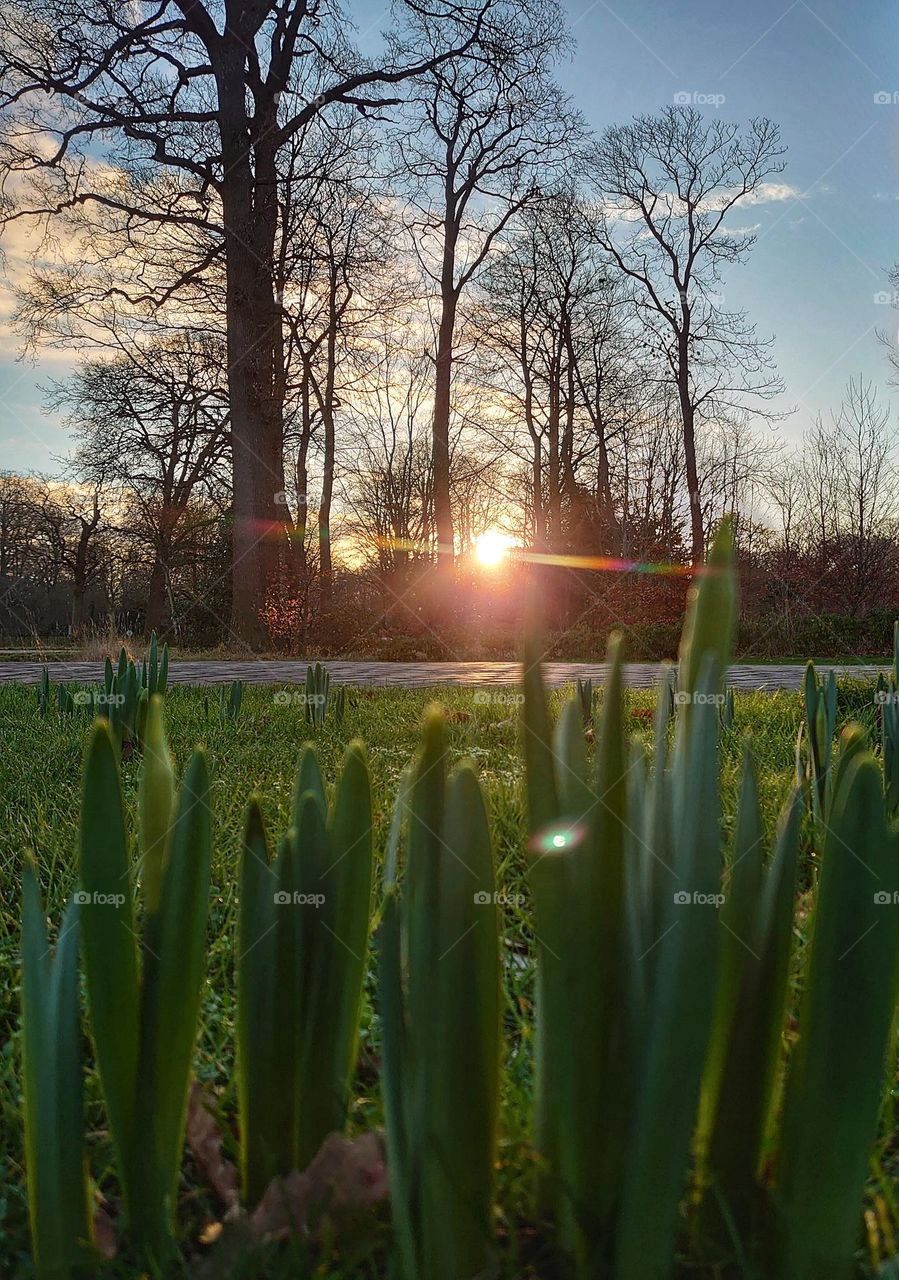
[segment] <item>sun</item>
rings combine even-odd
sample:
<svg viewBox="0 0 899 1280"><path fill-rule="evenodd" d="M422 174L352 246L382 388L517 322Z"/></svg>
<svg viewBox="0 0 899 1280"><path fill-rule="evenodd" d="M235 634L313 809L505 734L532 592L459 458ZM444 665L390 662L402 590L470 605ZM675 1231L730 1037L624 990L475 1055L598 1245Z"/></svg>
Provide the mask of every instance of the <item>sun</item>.
<svg viewBox="0 0 899 1280"><path fill-rule="evenodd" d="M508 535L494 528L490 528L479 535L476 539L474 545L474 552L476 560L481 567L487 569L495 569L501 566L508 558L511 549L515 544L515 540Z"/></svg>

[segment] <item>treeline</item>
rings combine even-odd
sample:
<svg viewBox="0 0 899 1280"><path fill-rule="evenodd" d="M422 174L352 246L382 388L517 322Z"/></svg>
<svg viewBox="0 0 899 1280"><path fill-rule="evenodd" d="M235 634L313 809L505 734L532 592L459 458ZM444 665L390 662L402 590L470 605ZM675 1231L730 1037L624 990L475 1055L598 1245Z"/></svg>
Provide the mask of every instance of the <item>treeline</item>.
<svg viewBox="0 0 899 1280"><path fill-rule="evenodd" d="M749 602L761 613L865 613L895 597L892 422L869 385L854 381L830 420L814 425L800 454L778 445L771 402L781 390L769 343L726 298L727 270L746 260L755 240L743 207L784 197L784 151L776 125L760 117L740 126L678 106L593 134L556 79L572 41L554 0L399 1L381 56L365 58L353 47L345 14L334 4L155 5L19 0L0 20L1 165L6 182L0 215L21 255L16 322L27 346L81 353L75 373L47 389L47 408L62 414L77 446L60 481L5 476L0 487L0 572L7 630L82 630L104 610L199 641L294 645L310 637L337 644L404 628L429 639L490 609L466 573L466 550L492 526L544 557L589 556L690 565L701 557L708 531L725 510L736 513ZM591 611L625 620L681 608L682 580L650 582L564 567L545 573L552 624L565 628ZM70 583L68 616L36 603Z"/></svg>
<svg viewBox="0 0 899 1280"><path fill-rule="evenodd" d="M357 561L332 570L331 609L321 618L318 537L305 529L301 572L268 604L265 618L272 645L290 648L313 642L325 650L416 657L513 656L530 575L543 574L541 598L548 627L559 632L557 656L596 657L597 633L624 624L633 657L672 656L687 579L651 570L690 559L684 541L686 501L673 463L665 486L655 488L661 475L636 451L612 454L608 474L614 524L599 524L598 489L577 483L579 526L575 529L563 518L562 537L569 554L614 557L603 572L568 561L490 577L460 558L451 602L434 628L434 560L420 550L433 478L424 437L397 451L391 464L371 464L372 435L357 438L358 458L346 460L356 507L345 515ZM896 436L889 414L867 382L851 380L843 404L829 419L816 421L800 450L787 453L738 432L721 440L720 454L706 469L709 520L717 509L735 511L744 607L742 650L761 657L809 652L868 655L887 652L899 591L899 522L896 504ZM234 642L221 622L228 612L231 520L226 466L214 466L174 514L135 463L134 475L117 485L114 507L101 478L79 484L0 473L0 632L7 635L82 633L85 629L134 631L161 626L186 643ZM470 530L479 530L515 510L524 541L534 509L516 500L514 468L507 488L499 477L507 463L497 455L493 474L460 471L454 507ZM650 512L668 490L674 514L666 541ZM632 561L633 569L616 569L614 558Z"/></svg>

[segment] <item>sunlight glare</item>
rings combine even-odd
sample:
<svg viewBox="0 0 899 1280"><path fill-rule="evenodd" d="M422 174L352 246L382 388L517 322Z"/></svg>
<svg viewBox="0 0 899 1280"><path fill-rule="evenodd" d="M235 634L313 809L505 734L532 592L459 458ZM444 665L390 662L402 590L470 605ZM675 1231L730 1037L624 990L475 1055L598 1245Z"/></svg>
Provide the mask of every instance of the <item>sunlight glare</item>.
<svg viewBox="0 0 899 1280"><path fill-rule="evenodd" d="M482 533L476 538L474 546L475 556L480 566L489 569L496 569L507 559L511 548L515 545L514 539L495 528L490 528Z"/></svg>

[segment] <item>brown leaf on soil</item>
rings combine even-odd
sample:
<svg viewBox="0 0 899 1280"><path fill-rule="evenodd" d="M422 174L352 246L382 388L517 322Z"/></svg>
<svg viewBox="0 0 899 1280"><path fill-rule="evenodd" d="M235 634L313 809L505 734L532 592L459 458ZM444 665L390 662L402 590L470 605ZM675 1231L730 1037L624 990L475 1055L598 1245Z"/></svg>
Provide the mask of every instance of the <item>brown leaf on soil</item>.
<svg viewBox="0 0 899 1280"><path fill-rule="evenodd" d="M239 1186L237 1168L222 1155L222 1137L217 1123L207 1105L201 1086L195 1081L191 1086L188 1102L186 1126L186 1138L194 1159L208 1184L230 1212L239 1206Z"/></svg>
<svg viewBox="0 0 899 1280"><path fill-rule="evenodd" d="M98 1204L94 1210L92 1229L93 1244L106 1260L113 1260L117 1254L117 1240L112 1220L103 1207Z"/></svg>
<svg viewBox="0 0 899 1280"><path fill-rule="evenodd" d="M271 1182L259 1204L249 1217L239 1208L232 1210L222 1224L207 1224L200 1242L213 1245L196 1272L197 1280L227 1280L239 1267L242 1258L261 1241L283 1239L292 1232L308 1231L324 1213L346 1233L354 1227L353 1215L387 1198L388 1190L383 1133L365 1133L352 1142L332 1132L306 1170Z"/></svg>
<svg viewBox="0 0 899 1280"><path fill-rule="evenodd" d="M367 1132L350 1141L335 1133L328 1135L306 1172L312 1183L312 1204L328 1201L331 1205L368 1207L386 1199L388 1191L385 1145L383 1135L377 1132Z"/></svg>
<svg viewBox="0 0 899 1280"><path fill-rule="evenodd" d="M305 1228L312 1208L330 1212L371 1206L387 1198L388 1188L383 1136L375 1133L367 1133L351 1141L336 1133L328 1135L314 1159L303 1173L294 1171L285 1178L273 1180L249 1220L254 1235L277 1239Z"/></svg>

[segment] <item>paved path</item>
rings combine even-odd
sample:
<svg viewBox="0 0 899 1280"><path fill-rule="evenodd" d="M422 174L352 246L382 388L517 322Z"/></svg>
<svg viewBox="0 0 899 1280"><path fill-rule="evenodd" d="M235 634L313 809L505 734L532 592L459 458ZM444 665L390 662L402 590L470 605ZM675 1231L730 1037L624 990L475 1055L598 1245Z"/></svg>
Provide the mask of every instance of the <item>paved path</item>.
<svg viewBox="0 0 899 1280"><path fill-rule="evenodd" d="M354 662L334 660L325 662L335 682L359 686L425 687L442 684L481 686L518 684L521 664L512 662ZM172 684L217 684L238 678L250 684L297 684L305 681L307 663L297 660L263 660L249 661L172 661L168 675ZM728 683L741 690L800 689L804 670L802 665L736 665L729 670ZM605 663L546 662L543 669L546 683L556 687L589 676L602 683L607 670ZM97 682L103 679L103 663L62 661L49 664L52 678L57 682ZM0 662L0 682L38 683L44 663L24 662ZM625 666L626 683L635 688L654 685L660 667L655 663L632 663ZM873 666L833 666L836 674L875 679L880 668ZM822 665L818 670L826 673L830 668Z"/></svg>

